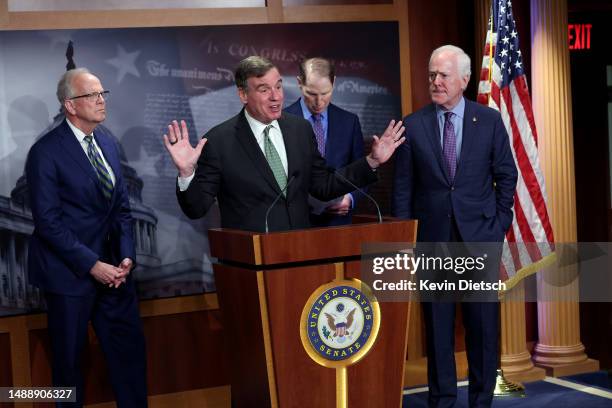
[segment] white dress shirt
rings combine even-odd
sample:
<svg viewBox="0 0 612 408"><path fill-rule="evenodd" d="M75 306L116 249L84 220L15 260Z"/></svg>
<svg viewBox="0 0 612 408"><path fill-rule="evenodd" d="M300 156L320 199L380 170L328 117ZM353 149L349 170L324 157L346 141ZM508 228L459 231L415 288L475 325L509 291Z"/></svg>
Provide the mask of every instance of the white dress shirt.
<svg viewBox="0 0 612 408"><path fill-rule="evenodd" d="M277 120L275 120L268 124L265 124L257 120L250 115L246 109L244 111L246 119L257 142L265 157L264 138L264 130L269 125L273 125L269 132L270 139L279 155L286 175L288 172L288 164L285 146L283 136ZM184 178L179 176L178 177L178 186L180 191L186 191L195 175L195 170L190 176Z"/></svg>
<svg viewBox="0 0 612 408"><path fill-rule="evenodd" d="M90 159L87 153L88 147L88 142L84 140L87 135L73 124L66 117L66 120L82 148L87 158ZM102 151L98 145L96 141L95 137L92 137L92 142L94 146L102 160L110 176L113 186L115 185L116 179L112 167L108 163Z"/></svg>

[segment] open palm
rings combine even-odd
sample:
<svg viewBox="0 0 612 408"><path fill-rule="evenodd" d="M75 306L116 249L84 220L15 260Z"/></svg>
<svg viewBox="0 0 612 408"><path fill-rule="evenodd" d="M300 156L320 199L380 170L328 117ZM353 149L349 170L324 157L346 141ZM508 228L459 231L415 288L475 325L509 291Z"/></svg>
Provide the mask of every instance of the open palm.
<svg viewBox="0 0 612 408"><path fill-rule="evenodd" d="M207 138L202 138L195 147L191 146L189 139L187 126L184 120L181 120L180 127L178 122L175 119L168 127L168 134L163 134L163 139L166 150L169 152L174 164L177 168L181 177L188 177L192 175L203 148L207 141Z"/></svg>

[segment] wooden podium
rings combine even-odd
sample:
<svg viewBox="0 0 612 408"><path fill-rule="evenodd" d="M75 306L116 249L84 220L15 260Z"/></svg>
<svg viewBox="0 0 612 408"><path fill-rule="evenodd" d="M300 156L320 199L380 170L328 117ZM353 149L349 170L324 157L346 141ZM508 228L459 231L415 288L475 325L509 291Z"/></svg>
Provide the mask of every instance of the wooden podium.
<svg viewBox="0 0 612 408"><path fill-rule="evenodd" d="M301 343L299 329L301 312L312 292L321 285L336 279L360 277L361 243L414 242L416 235L416 221L390 221L381 224L375 223L355 224L348 226L277 232L267 234L225 229L209 229L211 255L219 259L214 268L218 298L228 340L226 351L230 366L232 407L335 407L336 389L335 370L320 366L310 359ZM408 303L380 303L381 321L378 339L369 353L363 360L348 368L348 407L401 407L409 309Z"/></svg>

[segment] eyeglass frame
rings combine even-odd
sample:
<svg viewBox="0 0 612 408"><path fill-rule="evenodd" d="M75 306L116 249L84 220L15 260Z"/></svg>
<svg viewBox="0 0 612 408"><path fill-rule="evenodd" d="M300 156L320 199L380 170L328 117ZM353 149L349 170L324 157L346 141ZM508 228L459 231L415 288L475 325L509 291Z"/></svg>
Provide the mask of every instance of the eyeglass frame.
<svg viewBox="0 0 612 408"><path fill-rule="evenodd" d="M105 101L108 96L109 96L110 92L109 90L104 90L100 92L94 92L87 94L72 97L67 99L68 100L73 100L81 98L89 98L90 101L97 102L101 96ZM91 98L95 96L95 99L91 99Z"/></svg>

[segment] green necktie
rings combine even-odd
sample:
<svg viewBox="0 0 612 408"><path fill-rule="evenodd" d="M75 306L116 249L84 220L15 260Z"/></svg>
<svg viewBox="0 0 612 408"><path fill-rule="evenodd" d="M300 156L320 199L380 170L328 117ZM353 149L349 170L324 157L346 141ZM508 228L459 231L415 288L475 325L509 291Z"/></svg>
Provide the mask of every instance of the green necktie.
<svg viewBox="0 0 612 408"><path fill-rule="evenodd" d="M287 184L287 176L284 169L281 159L269 136L269 132L273 125L268 125L264 130L264 149L266 158L270 167L279 186L282 191L283 189L283 195L286 196L286 191L284 191Z"/></svg>
<svg viewBox="0 0 612 408"><path fill-rule="evenodd" d="M101 183L104 196L110 201L113 193L113 183L107 168L106 168L100 155L93 143L93 138L90 134L83 139L87 142L87 155L91 163L95 169L98 176L98 178Z"/></svg>

